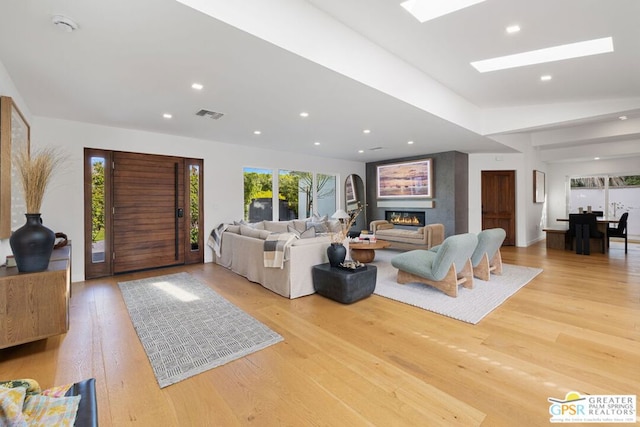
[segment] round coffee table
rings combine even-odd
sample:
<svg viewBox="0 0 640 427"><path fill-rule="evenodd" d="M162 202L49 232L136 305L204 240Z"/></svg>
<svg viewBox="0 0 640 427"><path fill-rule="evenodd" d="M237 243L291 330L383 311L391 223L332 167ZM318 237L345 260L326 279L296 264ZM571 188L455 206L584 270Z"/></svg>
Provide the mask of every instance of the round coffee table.
<svg viewBox="0 0 640 427"><path fill-rule="evenodd" d="M375 241L377 242L349 242L349 246L351 257L354 261L358 261L362 263L369 263L373 261L375 257L375 250L389 247L391 243L386 241L380 240Z"/></svg>

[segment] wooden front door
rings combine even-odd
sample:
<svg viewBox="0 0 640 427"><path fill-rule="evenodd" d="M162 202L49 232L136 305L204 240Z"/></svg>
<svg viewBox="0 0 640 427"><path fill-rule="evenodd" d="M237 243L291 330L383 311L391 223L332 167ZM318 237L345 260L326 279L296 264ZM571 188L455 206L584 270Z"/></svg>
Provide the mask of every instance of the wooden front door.
<svg viewBox="0 0 640 427"><path fill-rule="evenodd" d="M481 195L482 203L482 229L499 228L503 228L506 232L506 237L503 244L512 246L516 243L515 183L515 171L511 170L503 171L482 171Z"/></svg>
<svg viewBox="0 0 640 427"><path fill-rule="evenodd" d="M184 159L175 157L119 152L114 152L113 184L113 272L115 273L173 265L184 263L185 211Z"/></svg>

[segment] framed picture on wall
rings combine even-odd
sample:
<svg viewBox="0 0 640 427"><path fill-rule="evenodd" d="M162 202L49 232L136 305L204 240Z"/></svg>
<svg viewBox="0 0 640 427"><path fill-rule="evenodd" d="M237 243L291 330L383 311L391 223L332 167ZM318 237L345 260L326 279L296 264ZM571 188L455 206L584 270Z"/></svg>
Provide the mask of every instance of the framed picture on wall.
<svg viewBox="0 0 640 427"><path fill-rule="evenodd" d="M533 172L533 198L534 203L544 203L545 199L545 173L541 171L535 170Z"/></svg>
<svg viewBox="0 0 640 427"><path fill-rule="evenodd" d="M377 198L433 198L433 178L432 174L433 166L431 158L406 162L381 165L377 167Z"/></svg>
<svg viewBox="0 0 640 427"><path fill-rule="evenodd" d="M345 184L346 202L348 203L352 203L356 201L357 201L357 194L354 182L353 175L349 175L346 180Z"/></svg>

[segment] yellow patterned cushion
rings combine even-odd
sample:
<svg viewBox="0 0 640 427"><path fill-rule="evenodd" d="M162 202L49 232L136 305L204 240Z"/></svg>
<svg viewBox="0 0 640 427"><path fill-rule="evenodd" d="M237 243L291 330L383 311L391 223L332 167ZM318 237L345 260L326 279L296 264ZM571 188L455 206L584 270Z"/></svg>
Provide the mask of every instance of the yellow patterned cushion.
<svg viewBox="0 0 640 427"><path fill-rule="evenodd" d="M26 421L22 413L23 404L25 397L26 391L25 387L8 388L0 386L0 425L14 427L26 427L27 425Z"/></svg>
<svg viewBox="0 0 640 427"><path fill-rule="evenodd" d="M0 386L10 388L22 387L26 388L26 394L33 394L40 393L41 389L39 384L36 380L32 379L15 379L17 380L0 381Z"/></svg>
<svg viewBox="0 0 640 427"><path fill-rule="evenodd" d="M26 419L30 426L46 427L50 426L65 427L72 427L75 422L80 396L66 397L52 397L41 395L31 395L27 396L23 411Z"/></svg>
<svg viewBox="0 0 640 427"><path fill-rule="evenodd" d="M45 396L54 397L64 397L66 393L74 384L72 383L60 386L55 386L48 389L42 391L41 394Z"/></svg>

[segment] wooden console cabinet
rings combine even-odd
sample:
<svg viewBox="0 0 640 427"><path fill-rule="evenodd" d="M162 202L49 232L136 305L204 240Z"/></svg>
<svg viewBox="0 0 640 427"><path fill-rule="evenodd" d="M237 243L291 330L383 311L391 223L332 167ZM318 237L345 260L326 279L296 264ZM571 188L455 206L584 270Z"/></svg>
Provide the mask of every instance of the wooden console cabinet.
<svg viewBox="0 0 640 427"><path fill-rule="evenodd" d="M67 332L69 325L69 302L71 286L70 245L59 249L54 250L47 270L35 273L19 273L16 267L0 267L0 349L45 338Z"/></svg>

